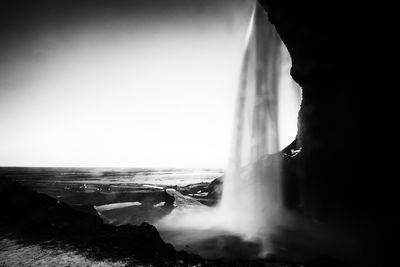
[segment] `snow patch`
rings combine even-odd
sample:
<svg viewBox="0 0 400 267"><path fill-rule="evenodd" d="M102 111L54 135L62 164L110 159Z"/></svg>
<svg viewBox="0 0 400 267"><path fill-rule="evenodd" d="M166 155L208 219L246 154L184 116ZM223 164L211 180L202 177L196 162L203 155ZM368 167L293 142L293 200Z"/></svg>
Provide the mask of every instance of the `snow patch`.
<svg viewBox="0 0 400 267"><path fill-rule="evenodd" d="M94 205L94 209L98 212L101 212L111 210L123 208L133 206L139 206L143 204L139 202L122 202L120 203L114 203L105 205L95 206Z"/></svg>

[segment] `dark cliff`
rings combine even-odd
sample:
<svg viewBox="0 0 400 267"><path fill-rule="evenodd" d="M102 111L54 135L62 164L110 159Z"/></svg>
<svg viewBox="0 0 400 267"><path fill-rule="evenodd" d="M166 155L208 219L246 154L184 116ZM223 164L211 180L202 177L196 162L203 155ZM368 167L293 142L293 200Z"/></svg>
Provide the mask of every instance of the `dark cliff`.
<svg viewBox="0 0 400 267"><path fill-rule="evenodd" d="M399 49L396 44L396 27L397 18L393 4L382 1L371 4L366 2L261 0L261 4L266 10L291 55L293 63L291 73L293 78L302 88L303 99L299 116L298 146L302 146L302 151L295 160L296 174L285 180L286 195L293 194L298 197L289 197L288 206L309 218L349 232L363 243L363 255L362 264L376 266L390 260L393 250L394 232L396 228L394 212L396 208L395 178L396 166L393 162L396 156L396 112L397 62L395 58Z"/></svg>

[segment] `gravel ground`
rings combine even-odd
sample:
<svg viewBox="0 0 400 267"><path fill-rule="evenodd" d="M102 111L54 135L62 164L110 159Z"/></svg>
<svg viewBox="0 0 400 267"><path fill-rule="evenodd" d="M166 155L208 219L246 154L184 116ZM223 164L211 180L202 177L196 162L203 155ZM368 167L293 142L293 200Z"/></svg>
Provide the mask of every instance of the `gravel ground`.
<svg viewBox="0 0 400 267"><path fill-rule="evenodd" d="M95 267L109 266L118 267L127 265L127 263L122 261L117 261L107 260L101 261L89 258L76 250L54 246L54 248L45 248L42 246L35 244L25 244L0 236L0 266L55 266L97 266Z"/></svg>

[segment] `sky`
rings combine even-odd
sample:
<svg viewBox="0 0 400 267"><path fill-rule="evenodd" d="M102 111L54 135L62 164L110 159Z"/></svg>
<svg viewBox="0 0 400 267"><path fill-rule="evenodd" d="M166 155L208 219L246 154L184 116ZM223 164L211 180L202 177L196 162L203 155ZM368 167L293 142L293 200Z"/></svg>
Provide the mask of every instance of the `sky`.
<svg viewBox="0 0 400 267"><path fill-rule="evenodd" d="M233 121L235 100L244 48L245 35L251 10L251 1L241 0L158 0L106 1L102 0L62 1L39 0L35 1L2 1L0 19L0 166L91 167L225 167L227 162Z"/></svg>

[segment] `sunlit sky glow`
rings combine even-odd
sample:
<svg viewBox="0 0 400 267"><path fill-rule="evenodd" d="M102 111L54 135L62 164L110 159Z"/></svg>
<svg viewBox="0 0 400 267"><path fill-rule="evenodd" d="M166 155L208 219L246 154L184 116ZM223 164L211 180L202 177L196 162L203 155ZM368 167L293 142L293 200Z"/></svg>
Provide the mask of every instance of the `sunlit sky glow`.
<svg viewBox="0 0 400 267"><path fill-rule="evenodd" d="M0 112L0 166L90 166L135 167L224 167L228 156L236 90L241 61L248 8L243 10L243 4L225 2L227 7L216 14L210 13L215 4L202 7L202 13L193 13L186 17L176 10L170 12L146 5L133 10L132 19L127 16L122 18L95 16L89 20L81 21L77 18L63 23L64 27L60 30L57 26L47 25L36 31L34 38L29 39L29 44L16 44L23 47L21 55L17 49L8 48L15 56L7 66L2 65ZM158 12L164 20L152 21L147 16L156 17Z"/></svg>
<svg viewBox="0 0 400 267"><path fill-rule="evenodd" d="M246 29L251 9L250 1L204 1L194 1L194 7L178 1L174 9L152 8L153 1L136 1L140 4L129 10L116 9L110 12L93 8L89 16L85 13L59 19L55 16L45 21L40 20L18 38L10 34L8 45L2 47L0 69L0 166L146 167L225 167L228 158L237 86L243 53Z"/></svg>

